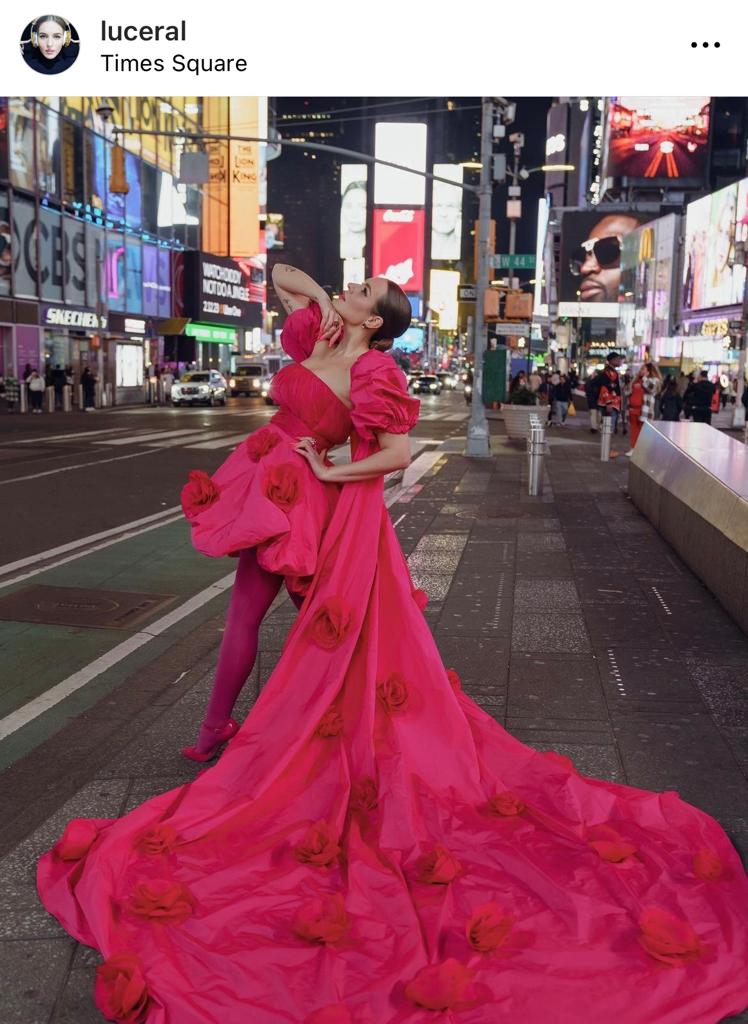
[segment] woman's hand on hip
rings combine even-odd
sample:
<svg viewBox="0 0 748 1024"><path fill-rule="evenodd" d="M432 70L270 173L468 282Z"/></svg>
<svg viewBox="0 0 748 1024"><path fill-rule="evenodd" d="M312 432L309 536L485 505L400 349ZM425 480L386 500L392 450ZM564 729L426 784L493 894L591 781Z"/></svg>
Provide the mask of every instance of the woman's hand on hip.
<svg viewBox="0 0 748 1024"><path fill-rule="evenodd" d="M305 458L309 464L314 474L319 480L324 481L328 478L329 468L324 461L326 455L327 449L319 450L315 439L311 437L301 437L293 449Z"/></svg>

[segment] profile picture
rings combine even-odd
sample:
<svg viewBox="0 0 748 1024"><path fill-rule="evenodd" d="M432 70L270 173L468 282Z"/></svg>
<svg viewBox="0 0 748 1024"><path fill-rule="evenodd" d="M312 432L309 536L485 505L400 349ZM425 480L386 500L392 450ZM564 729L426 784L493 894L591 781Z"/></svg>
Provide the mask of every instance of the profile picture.
<svg viewBox="0 0 748 1024"><path fill-rule="evenodd" d="M52 14L43 14L35 19L26 26L20 41L22 56L27 65L43 75L54 75L63 72L73 65L79 54L80 41L73 25L60 15Z"/></svg>

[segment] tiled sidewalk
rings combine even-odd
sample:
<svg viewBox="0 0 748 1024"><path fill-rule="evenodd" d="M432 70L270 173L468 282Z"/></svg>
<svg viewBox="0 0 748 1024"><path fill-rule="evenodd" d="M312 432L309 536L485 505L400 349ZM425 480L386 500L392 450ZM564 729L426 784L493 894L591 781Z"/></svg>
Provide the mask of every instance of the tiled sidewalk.
<svg viewBox="0 0 748 1024"><path fill-rule="evenodd" d="M527 497L523 448L496 436L493 460L469 461L460 454L461 442L450 442L431 472L390 512L415 579L432 596L426 614L447 665L459 669L466 692L523 742L570 756L582 772L654 790L673 789L720 820L739 848L748 849L745 695L748 640L625 497L626 460L601 465L596 445L569 437L553 437L543 498ZM211 680L222 623L222 613L142 673L0 778L4 825L0 837L8 853L0 863L3 884L0 947L3 1024L100 1024L92 997L95 954L70 940L37 903L34 886L35 859L56 840L69 817L112 817L194 776L177 751L192 739ZM283 600L265 621L259 663L239 709L243 715L275 664L295 609ZM731 1020L748 1022L748 1013Z"/></svg>

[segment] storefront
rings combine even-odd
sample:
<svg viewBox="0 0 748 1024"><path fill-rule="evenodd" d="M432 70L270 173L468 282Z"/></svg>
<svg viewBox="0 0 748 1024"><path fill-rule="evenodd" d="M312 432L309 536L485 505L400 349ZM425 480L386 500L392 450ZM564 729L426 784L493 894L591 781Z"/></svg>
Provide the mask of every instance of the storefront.
<svg viewBox="0 0 748 1024"><path fill-rule="evenodd" d="M41 330L42 361L45 373L58 367L62 369L69 368L75 384L79 383L84 368L88 366L99 380L104 380L106 371L106 351L101 339L107 329L107 319L90 308L70 306L60 304L44 303L39 307L39 319Z"/></svg>
<svg viewBox="0 0 748 1024"><path fill-rule="evenodd" d="M109 327L107 339L108 362L111 375L106 379L113 384L115 405L140 403L146 398L146 383L145 370L150 363L151 355L148 335L152 332L152 324L144 318L127 316L123 314L111 313L109 319Z"/></svg>

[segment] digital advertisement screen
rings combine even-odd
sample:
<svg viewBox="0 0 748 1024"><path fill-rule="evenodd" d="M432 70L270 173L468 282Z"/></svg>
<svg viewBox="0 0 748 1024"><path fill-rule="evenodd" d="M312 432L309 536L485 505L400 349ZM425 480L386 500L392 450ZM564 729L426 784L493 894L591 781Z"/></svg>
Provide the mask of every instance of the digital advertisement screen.
<svg viewBox="0 0 748 1024"><path fill-rule="evenodd" d="M621 247L623 238L640 225L653 217L623 208L612 212L601 211L564 213L561 229L561 257L559 291L559 315L582 317L618 317L621 276Z"/></svg>
<svg viewBox="0 0 748 1024"><path fill-rule="evenodd" d="M634 97L611 97L608 104L606 177L610 178L702 180L705 176L710 119L710 97Z"/></svg>
<svg viewBox="0 0 748 1024"><path fill-rule="evenodd" d="M423 287L424 257L424 233L425 217L424 210L402 209L388 209L374 210L373 233L373 276L383 276L395 282L406 292L421 292Z"/></svg>
<svg viewBox="0 0 748 1024"><path fill-rule="evenodd" d="M694 202L687 207L682 280L682 306L684 310L698 310L739 305L742 301L746 270L742 264L734 261L736 233L744 235L748 210L746 206L746 187L748 183L745 179Z"/></svg>
<svg viewBox="0 0 748 1024"><path fill-rule="evenodd" d="M439 330L452 331L457 329L458 315L458 288L460 280L459 272L446 270L432 269L430 273L430 298L429 302L432 312L437 313Z"/></svg>
<svg viewBox="0 0 748 1024"><path fill-rule="evenodd" d="M420 352L423 350L425 333L425 328L416 326L411 326L399 337L395 341L393 348L398 349L404 352Z"/></svg>
<svg viewBox="0 0 748 1024"><path fill-rule="evenodd" d="M375 155L378 160L384 160L424 172L426 167L427 125L420 123L379 122L375 130ZM425 178L377 163L375 173L375 188L374 201L376 205L422 206L425 202Z"/></svg>
<svg viewBox="0 0 748 1024"><path fill-rule="evenodd" d="M621 265L622 299L620 304L616 343L619 348L641 350L637 357L644 358L644 349L656 347L662 352L664 340L672 336L678 286L674 280L679 219L675 214L669 214L631 232L623 239Z"/></svg>
<svg viewBox="0 0 748 1024"><path fill-rule="evenodd" d="M432 260L459 260L461 255L462 223L462 188L451 186L442 181L433 181L432 212L431 256ZM434 164L433 169L434 175L462 183L464 170L459 164Z"/></svg>
<svg viewBox="0 0 748 1024"><path fill-rule="evenodd" d="M344 260L363 258L366 241L367 211L367 188L368 168L366 164L342 164L341 169L340 244L340 258Z"/></svg>

